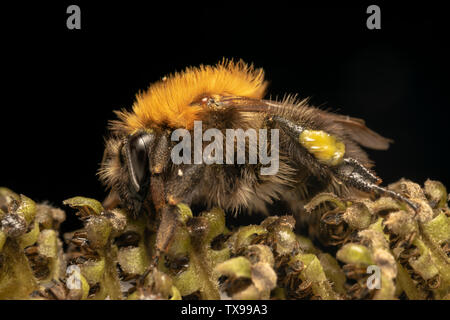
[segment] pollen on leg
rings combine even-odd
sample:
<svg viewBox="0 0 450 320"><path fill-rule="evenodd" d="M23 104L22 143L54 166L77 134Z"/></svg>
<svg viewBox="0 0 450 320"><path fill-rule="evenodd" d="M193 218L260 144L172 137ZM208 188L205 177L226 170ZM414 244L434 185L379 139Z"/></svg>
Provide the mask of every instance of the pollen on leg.
<svg viewBox="0 0 450 320"><path fill-rule="evenodd" d="M159 174L161 173L163 169L163 165L161 164L157 164L151 168L151 172L154 174Z"/></svg>
<svg viewBox="0 0 450 320"><path fill-rule="evenodd" d="M308 150L311 154L313 154L318 161L327 165L335 166L341 163L343 159L345 152L345 144L336 137L325 132L320 130L304 130L299 136L299 140L300 144Z"/></svg>
<svg viewBox="0 0 450 320"><path fill-rule="evenodd" d="M173 205L177 205L180 201L180 199L176 198L172 195L168 195L167 198L168 204Z"/></svg>

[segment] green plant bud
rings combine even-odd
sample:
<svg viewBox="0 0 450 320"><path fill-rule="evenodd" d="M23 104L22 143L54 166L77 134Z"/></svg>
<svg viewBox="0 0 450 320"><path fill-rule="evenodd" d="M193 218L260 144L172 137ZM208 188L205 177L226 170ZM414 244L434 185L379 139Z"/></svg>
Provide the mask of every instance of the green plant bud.
<svg viewBox="0 0 450 320"><path fill-rule="evenodd" d="M423 225L423 231L435 244L439 245L445 242L450 241L450 217L444 214L445 213L441 213L430 221Z"/></svg>
<svg viewBox="0 0 450 320"><path fill-rule="evenodd" d="M348 243L341 247L338 251L336 257L341 261L348 264L363 265L369 265L374 264L370 251L368 248L362 245L353 243Z"/></svg>
<svg viewBox="0 0 450 320"><path fill-rule="evenodd" d="M335 195L331 193L321 193L317 195L308 203L308 204L304 206L305 210L309 213L311 212L317 207L321 204L328 202L334 204L335 207L342 211L344 211L345 210L347 206L346 202L342 201L340 198Z"/></svg>
<svg viewBox="0 0 450 320"><path fill-rule="evenodd" d="M177 205L177 206L179 210L180 223L181 222L185 224L189 219L193 218L193 214L190 208L186 204L182 203L181 203Z"/></svg>
<svg viewBox="0 0 450 320"><path fill-rule="evenodd" d="M382 196L374 201L361 194L348 194L349 199L329 193L318 193L305 207L310 216L304 214L298 222L291 216L278 216L273 213L258 225L243 225L232 230L227 230L225 213L220 207L194 215L187 205L179 203L173 238L167 252L160 253L157 268L150 268L155 249L158 218L144 214L136 218L129 216L126 210L117 208L105 211L98 200L81 197L68 198L64 203L76 209L84 224L84 228L63 236L68 245L67 252L63 252L58 229L65 216L64 211L45 204L35 204L31 199L0 187L0 299L166 299L177 300L185 298L216 299L393 299L405 297L409 299L450 299L450 221L446 190L440 182L428 180L423 188L409 180L401 180L388 187L418 204L417 213L404 203L388 196ZM369 264L380 267L381 289L370 289L367 283L370 275L366 271ZM81 286L71 286L65 267L67 263L74 264L80 269ZM295 223L306 222L309 228L297 230L302 234L294 233ZM135 283L146 271L150 271L143 284ZM316 240L320 242L320 250L315 247Z"/></svg>
<svg viewBox="0 0 450 320"><path fill-rule="evenodd" d="M330 283L327 278L320 262L316 255L312 254L297 254L292 261L293 262L296 260L301 261L305 267L301 272L300 275L303 280L310 281L312 282L312 289L314 294L325 300L334 299L338 299L338 296L333 290Z"/></svg>
<svg viewBox="0 0 450 320"><path fill-rule="evenodd" d="M19 238L20 246L23 248L25 248L34 244L35 244L38 239L40 232L39 225L40 224L36 221L35 220L33 229L27 233L23 235ZM1 248L1 244L0 246Z"/></svg>
<svg viewBox="0 0 450 320"><path fill-rule="evenodd" d="M341 294L345 294L346 290L345 291L344 285L346 281L346 277L345 274L340 267L338 262L334 257L327 253L319 253L318 256L319 260L327 279L333 283L333 287L335 291Z"/></svg>
<svg viewBox="0 0 450 320"><path fill-rule="evenodd" d="M397 271L398 269L397 280L398 284L405 293L410 300L422 300L426 298L426 292L420 289L414 281L400 263L397 263Z"/></svg>
<svg viewBox="0 0 450 320"><path fill-rule="evenodd" d="M419 250L420 256L417 258L410 258L409 263L414 270L424 279L427 280L432 278L437 275L439 271L434 262L432 258L430 250L427 247L420 239L416 238L413 243L416 245Z"/></svg>
<svg viewBox="0 0 450 320"><path fill-rule="evenodd" d="M313 281L325 281L326 277L321 266L320 262L315 254L299 254L294 258L297 259L303 263L305 267L302 272L308 280Z"/></svg>
<svg viewBox="0 0 450 320"><path fill-rule="evenodd" d="M39 254L49 258L56 258L57 254L57 235L55 231L53 230L43 230L39 235L38 242L38 246Z"/></svg>
<svg viewBox="0 0 450 320"><path fill-rule="evenodd" d="M390 300L394 299L395 291L395 284L392 278L386 276L382 271L381 276L381 282L380 289L375 291L374 300Z"/></svg>
<svg viewBox="0 0 450 320"><path fill-rule="evenodd" d="M112 229L111 225L108 219L102 216L91 216L85 224L85 231L86 229L88 240L89 238L90 246L94 249L103 248L107 243L109 239Z"/></svg>
<svg viewBox="0 0 450 320"><path fill-rule="evenodd" d="M83 197L77 196L63 201L63 204L66 205L70 206L72 208L79 210L79 214L83 217L85 217L93 215L100 215L104 210L100 202L94 199Z"/></svg>
<svg viewBox="0 0 450 320"><path fill-rule="evenodd" d="M16 193L9 189L4 187L0 187L0 206L3 205L7 207L13 202L20 202L20 196Z"/></svg>
<svg viewBox="0 0 450 320"><path fill-rule="evenodd" d="M220 275L236 278L251 278L251 262L246 258L241 256L233 258L221 263L215 267L215 271Z"/></svg>
<svg viewBox="0 0 450 320"><path fill-rule="evenodd" d="M20 197L20 204L18 209L17 209L16 213L23 215L25 219L28 224L32 222L34 220L36 213L36 205L34 201L27 197L21 194Z"/></svg>
<svg viewBox="0 0 450 320"><path fill-rule="evenodd" d="M258 235L265 234L268 232L264 227L256 225L250 225L248 226L240 227L230 238L228 242L232 246L233 252L237 252L239 249L244 248L250 245L254 237Z"/></svg>
<svg viewBox="0 0 450 320"><path fill-rule="evenodd" d="M90 289L89 285L85 277L81 274L80 273L80 278L82 286L82 295L81 299L83 300L87 299L89 293L89 289Z"/></svg>
<svg viewBox="0 0 450 320"><path fill-rule="evenodd" d="M105 260L106 259L102 258L96 261L91 260L79 265L82 275L85 277L91 287L92 286L101 281L105 271Z"/></svg>
<svg viewBox="0 0 450 320"><path fill-rule="evenodd" d="M1 254L4 245L6 241L7 236L6 235L3 231L0 230L0 252Z"/></svg>
<svg viewBox="0 0 450 320"><path fill-rule="evenodd" d="M396 211L400 210L404 208L402 204L401 204L396 200L393 199L389 197L380 197L379 199L373 202L368 201L370 200L365 200L364 203L366 203L373 214L379 214L383 212L387 212Z"/></svg>
<svg viewBox="0 0 450 320"><path fill-rule="evenodd" d="M8 238L3 247L2 254L2 264L0 268L0 299L28 299L31 292L38 289L38 284L36 279L25 255L16 240Z"/></svg>
<svg viewBox="0 0 450 320"><path fill-rule="evenodd" d="M136 247L128 247L120 248L118 252L118 257L117 255L119 265L126 274L135 275L143 274L146 270L148 264L148 260L143 247L140 246Z"/></svg>
<svg viewBox="0 0 450 320"><path fill-rule="evenodd" d="M172 286L171 291L171 295L170 300L182 300L181 294L180 293L178 289L174 286Z"/></svg>
<svg viewBox="0 0 450 320"><path fill-rule="evenodd" d="M229 230L226 229L225 222L225 214L223 210L219 208L214 208L210 211L206 212L202 214L202 217L206 218L208 222L208 232L204 240L205 241L209 243L216 237L221 234L225 233Z"/></svg>
<svg viewBox="0 0 450 320"><path fill-rule="evenodd" d="M184 296L189 295L201 289L201 285L202 285L199 281L198 275L195 267L190 266L185 271L178 275L173 278L173 282L174 286L178 289L181 295Z"/></svg>

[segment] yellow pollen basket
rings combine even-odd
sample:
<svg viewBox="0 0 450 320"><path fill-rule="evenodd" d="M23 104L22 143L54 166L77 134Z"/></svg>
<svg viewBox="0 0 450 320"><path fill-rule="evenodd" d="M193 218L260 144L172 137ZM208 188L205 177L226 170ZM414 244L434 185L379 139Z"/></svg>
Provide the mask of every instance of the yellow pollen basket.
<svg viewBox="0 0 450 320"><path fill-rule="evenodd" d="M345 145L335 137L323 131L319 130L304 130L299 136L299 141L303 147L305 147L310 153L314 155L317 160L322 163L331 166L335 166L341 163L343 159L345 151Z"/></svg>

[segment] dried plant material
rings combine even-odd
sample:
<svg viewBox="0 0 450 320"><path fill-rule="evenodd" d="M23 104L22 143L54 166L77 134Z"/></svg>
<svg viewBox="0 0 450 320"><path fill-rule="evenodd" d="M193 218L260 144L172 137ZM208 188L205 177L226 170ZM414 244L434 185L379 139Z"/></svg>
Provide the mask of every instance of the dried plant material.
<svg viewBox="0 0 450 320"><path fill-rule="evenodd" d="M12 239L8 239L3 248L2 253L2 263L0 273L0 299L26 299L34 290L38 289L38 283L29 264L25 255L17 243L17 242Z"/></svg>
<svg viewBox="0 0 450 320"><path fill-rule="evenodd" d="M439 181L427 180L424 185L424 192L429 202L429 205L434 209L438 209L443 208L445 207L448 200L448 196L447 191L444 185L440 182Z"/></svg>
<svg viewBox="0 0 450 320"><path fill-rule="evenodd" d="M58 208L52 207L51 205L44 203L40 204L37 204L36 209L36 222L38 223L41 230L45 229L49 229L58 230L62 222L66 219L66 215L64 211Z"/></svg>
<svg viewBox="0 0 450 320"><path fill-rule="evenodd" d="M272 267L274 266L274 257L270 248L269 246L258 244L256 245L252 245L248 247L245 253L246 257L253 263L265 263Z"/></svg>
<svg viewBox="0 0 450 320"><path fill-rule="evenodd" d="M343 215L343 218L348 225L353 229L362 230L368 228L372 222L373 224L374 216L364 202L356 202L351 205L347 207Z"/></svg>
<svg viewBox="0 0 450 320"><path fill-rule="evenodd" d="M252 263L246 258L242 256L230 259L216 266L215 270L219 276L225 276L226 280L222 286L223 291L220 296L229 296L234 299L252 300L257 299L268 299L270 296L270 291L276 287L277 280L277 276L270 264L265 262L260 262Z"/></svg>
<svg viewBox="0 0 450 320"><path fill-rule="evenodd" d="M389 214L388 217L384 219L384 225L388 228L390 232L396 235L403 237L407 237L407 236L418 232L418 225L413 216L402 210L400 211L396 211Z"/></svg>
<svg viewBox="0 0 450 320"><path fill-rule="evenodd" d="M345 274L342 270L338 262L334 257L327 253L320 253L318 256L321 266L328 280L332 286L333 290L340 295L340 297L344 296L346 292L345 287L346 278Z"/></svg>
<svg viewBox="0 0 450 320"><path fill-rule="evenodd" d="M419 222L425 222L430 220L434 217L433 211L429 204L423 191L419 185L408 180L403 179L389 186L390 190L398 192L401 194L414 201L420 208L418 211L419 213L417 217ZM409 208L407 209L410 213L413 210Z"/></svg>
<svg viewBox="0 0 450 320"><path fill-rule="evenodd" d="M0 299L7 299L292 299L448 299L450 295L450 222L447 191L440 182L428 180L422 188L413 182L402 180L388 187L419 204L418 213L396 199L383 197L373 200L359 196L342 198L330 193L318 194L305 207L312 222L309 226L309 234L295 234L295 219L291 216L269 216L259 224L227 228L225 212L218 208L194 214L188 206L180 203L176 216L175 239L167 252L161 256L155 269L153 262L157 228L154 218L143 215L136 220L123 209L105 210L97 200L80 197L72 198L63 202L75 209L84 225L82 229L63 235L68 247L64 252L58 228L65 218L65 211L46 204L35 204L31 199L0 187ZM376 278L379 274L380 287L373 288Z"/></svg>

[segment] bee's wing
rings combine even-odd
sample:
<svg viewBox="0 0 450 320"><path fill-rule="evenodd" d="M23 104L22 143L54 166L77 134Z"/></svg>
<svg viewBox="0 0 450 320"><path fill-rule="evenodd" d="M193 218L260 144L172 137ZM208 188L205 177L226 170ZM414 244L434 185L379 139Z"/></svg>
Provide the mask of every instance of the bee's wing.
<svg viewBox="0 0 450 320"><path fill-rule="evenodd" d="M331 117L333 121L338 123L344 128L351 139L363 146L369 148L379 150L385 150L389 148L389 144L394 142L393 140L386 138L382 136L370 129L365 125L365 121L362 119L330 113L326 113L328 117Z"/></svg>
<svg viewBox="0 0 450 320"><path fill-rule="evenodd" d="M341 125L350 138L361 145L368 148L379 150L385 150L389 148L389 144L393 142L393 140L383 137L366 126L364 120L357 118L350 117L318 110L317 112L322 112L322 115ZM231 106L239 110L249 112L261 112L275 115L276 114L281 115L285 111L295 109L295 105L275 101L254 99L243 97L228 97L221 102L224 107Z"/></svg>

